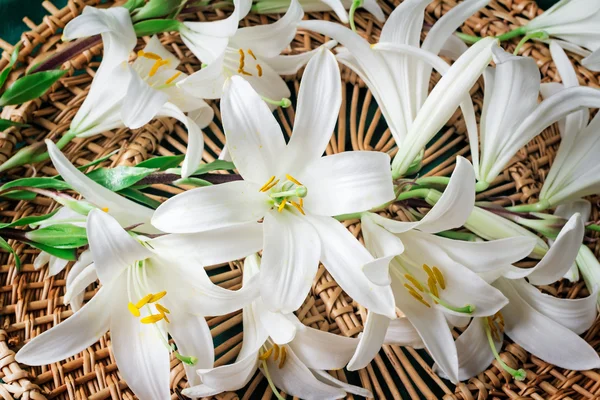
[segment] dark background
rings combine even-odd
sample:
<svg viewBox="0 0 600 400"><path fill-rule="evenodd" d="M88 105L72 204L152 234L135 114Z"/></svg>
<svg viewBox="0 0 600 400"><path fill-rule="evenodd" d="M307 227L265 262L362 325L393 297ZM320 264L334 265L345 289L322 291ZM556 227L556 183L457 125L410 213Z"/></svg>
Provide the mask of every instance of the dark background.
<svg viewBox="0 0 600 400"><path fill-rule="evenodd" d="M19 39L22 32L28 29L22 20L27 15L33 22L37 24L41 23L43 17L48 12L41 6L42 0L0 0L0 14L2 22L0 25L0 38L12 44L16 43ZM543 8L547 8L558 0L539 0L538 2ZM53 0L55 6L61 8L68 2L65 0Z"/></svg>

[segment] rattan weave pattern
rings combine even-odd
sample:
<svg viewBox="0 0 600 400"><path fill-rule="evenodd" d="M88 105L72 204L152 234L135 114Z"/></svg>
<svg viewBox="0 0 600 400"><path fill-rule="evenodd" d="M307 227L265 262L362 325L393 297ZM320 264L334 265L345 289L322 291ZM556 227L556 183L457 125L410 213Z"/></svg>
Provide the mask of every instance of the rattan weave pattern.
<svg viewBox="0 0 600 400"><path fill-rule="evenodd" d="M36 249L10 241L23 261L22 271L17 273L12 255L0 252L0 379L0 398L5 399L133 399L133 395L119 375L110 347L110 334L77 356L56 364L33 368L17 365L13 356L24 342L68 318L73 312L63 305L66 272L49 278L46 268L36 271L32 264ZM576 372L557 368L530 355L517 345L506 342L502 358L512 367L522 366L529 374L524 382L512 381L509 375L492 364L487 371L455 388L432 373L427 355L409 348L385 346L370 366L356 373L336 371L337 377L361 383L379 398L434 398L481 399L491 398L578 399L600 398L600 375L598 371ZM17 107L5 108L1 116L33 125L28 128L6 130L0 138L0 163L11 156L22 141L33 143L47 137L57 138L65 131L86 95L102 50L99 44L63 65L70 71L45 97ZM152 156L185 152L186 131L169 119L159 119L138 130L119 129L93 138L75 140L63 150L74 163L82 165L118 149L105 165L134 164ZM357 76L346 68L342 68L344 99L337 128L327 149L327 153L364 149L382 151L393 150L394 142L371 95ZM477 196L504 204L534 201L554 156L560 139L556 128L551 128L535 139L517 154L511 163L489 189ZM304 323L316 328L346 335L356 335L361 331L366 312L344 294L322 265L313 283L311 293L297 314ZM61 47L61 28L87 5L96 5L100 0L70 0L66 7L59 10L48 1L42 2L49 14L39 26L25 20L31 31L24 33L20 60L23 66L13 77ZM493 0L488 8L469 19L462 29L466 33L486 36L504 33L541 12L533 0ZM453 168L455 155L469 155L462 116L458 112L425 154L424 162L428 175L449 175ZM217 366L234 359L241 346L241 311L229 315L207 319L216 342ZM0 219L10 221L27 215L47 213L57 205L41 197L32 202L0 200ZM520 51L535 58L546 81L560 81L546 44L529 42ZM162 43L182 60L181 69L191 74L201 66L176 34L160 34ZM213 104L216 119L205 131L205 161L212 161L219 153L224 140L217 103ZM220 399L268 399L274 396L258 372L243 391L215 396ZM213 281L227 288L238 289L241 283L240 262L211 267ZM359 10L356 16L357 29L372 42L377 41L382 26L369 14ZM328 39L312 32L300 31L290 49L293 53L313 49ZM587 294L584 283L572 285L562 282L544 290L561 297L577 297ZM455 0L434 0L426 10L425 25L431 24L456 4ZM182 398L178 389L186 386L185 373L179 361L173 357L171 364L172 399ZM9 171L9 177L55 174L52 164L45 162L34 166ZM581 85L599 87L599 76L576 64ZM276 112L287 134L291 134L294 111L290 108ZM184 16L188 19L211 20L222 18L228 10L209 11ZM599 319L584 337L600 351L600 323ZM157 199L183 190L172 186L155 185ZM278 17L250 15L243 23L252 25L271 22ZM476 110L482 109L481 81L472 90ZM3 52L0 68L7 65L12 46L0 40ZM307 13L308 18L337 19L332 13ZM392 205L387 214L405 220L409 218ZM357 220L345 224L360 239L360 227ZM287 77L295 94L299 86L300 75ZM396 4L380 2L388 15ZM600 243L591 239L590 246L600 255ZM90 299L98 288L88 287L85 299ZM600 219L600 208L595 206L591 219Z"/></svg>

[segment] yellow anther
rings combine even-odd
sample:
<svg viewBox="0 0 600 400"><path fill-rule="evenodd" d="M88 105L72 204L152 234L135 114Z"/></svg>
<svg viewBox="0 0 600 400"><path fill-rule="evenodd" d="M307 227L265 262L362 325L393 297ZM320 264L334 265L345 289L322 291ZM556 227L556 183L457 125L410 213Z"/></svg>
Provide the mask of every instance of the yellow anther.
<svg viewBox="0 0 600 400"><path fill-rule="evenodd" d="M273 357L274 362L275 360L276 362L279 357L280 352L280 348L275 342L273 345L274 352Z"/></svg>
<svg viewBox="0 0 600 400"><path fill-rule="evenodd" d="M158 311L162 313L170 313L170 310L158 303L154 305Z"/></svg>
<svg viewBox="0 0 600 400"><path fill-rule="evenodd" d="M139 310L133 303L129 302L127 306L129 311L134 317L138 317L140 316L140 312Z"/></svg>
<svg viewBox="0 0 600 400"><path fill-rule="evenodd" d="M442 273L438 268L434 266L433 269L433 273L437 282L438 282L442 290L446 288L445 279Z"/></svg>
<svg viewBox="0 0 600 400"><path fill-rule="evenodd" d="M167 314L166 314L162 312L161 313L162 317L164 318L167 323L170 323L170 320L168 318Z"/></svg>
<svg viewBox="0 0 600 400"><path fill-rule="evenodd" d="M294 183L299 186L303 186L299 181L290 175L288 174L285 175L288 180Z"/></svg>
<svg viewBox="0 0 600 400"><path fill-rule="evenodd" d="M105 208L101 208L102 211L108 213L109 209L108 207L103 207Z"/></svg>
<svg viewBox="0 0 600 400"><path fill-rule="evenodd" d="M163 319L166 316L163 314L154 314L150 315L141 319L140 322L146 324L156 323L157 322Z"/></svg>
<svg viewBox="0 0 600 400"><path fill-rule="evenodd" d="M281 357L278 366L280 369L285 365L285 363L287 356L287 351L285 346L283 347L281 347Z"/></svg>
<svg viewBox="0 0 600 400"><path fill-rule="evenodd" d="M238 51L240 55L240 59L239 64L240 64L240 68L243 68L245 60L245 55L242 49L239 49Z"/></svg>
<svg viewBox="0 0 600 400"><path fill-rule="evenodd" d="M166 291L161 291L161 292L154 294L148 302L151 303L153 303L159 300L164 297L167 293Z"/></svg>
<svg viewBox="0 0 600 400"><path fill-rule="evenodd" d="M419 293L415 291L415 289L411 286L405 283L404 286L404 287L408 289L409 294L418 301L428 307L431 307L429 303L426 301L424 299Z"/></svg>
<svg viewBox="0 0 600 400"><path fill-rule="evenodd" d="M278 207L278 212L282 212L286 204L286 201L284 200L282 200Z"/></svg>
<svg viewBox="0 0 600 400"><path fill-rule="evenodd" d="M300 197L299 202L300 207L303 207L303 198L301 198Z"/></svg>
<svg viewBox="0 0 600 400"><path fill-rule="evenodd" d="M260 64L256 64L256 66L257 72L259 77L262 77L263 73L263 72L262 68Z"/></svg>
<svg viewBox="0 0 600 400"><path fill-rule="evenodd" d="M167 80L166 79L165 84L170 84L181 75L181 72L179 71L177 72Z"/></svg>
<svg viewBox="0 0 600 400"><path fill-rule="evenodd" d="M257 59L255 55L251 49L248 49L247 52L254 60L258 60Z"/></svg>
<svg viewBox="0 0 600 400"><path fill-rule="evenodd" d="M271 176L267 182L259 189L259 192L263 192L266 191L270 184L275 180L275 176Z"/></svg>
<svg viewBox="0 0 600 400"><path fill-rule="evenodd" d="M142 57L154 60L162 60L162 59L158 54L150 52L145 52L142 50L141 50L137 53L139 57Z"/></svg>
<svg viewBox="0 0 600 400"><path fill-rule="evenodd" d="M269 190L279 183L280 180L278 178L277 180L273 182L263 190L265 192Z"/></svg>
<svg viewBox="0 0 600 400"><path fill-rule="evenodd" d="M150 70L148 74L151 77L155 75L158 72L159 68L170 63L166 60L161 60L156 60L154 64Z"/></svg>
<svg viewBox="0 0 600 400"><path fill-rule="evenodd" d="M238 71L238 73L244 75L249 76L253 76L252 74L246 71L241 68L239 68Z"/></svg>
<svg viewBox="0 0 600 400"><path fill-rule="evenodd" d="M413 276L409 274L405 274L404 277L412 283L419 291L423 292L424 290L422 286Z"/></svg>
<svg viewBox="0 0 600 400"><path fill-rule="evenodd" d="M270 348L258 357L262 361L267 360L270 356L273 351L273 348Z"/></svg>
<svg viewBox="0 0 600 400"><path fill-rule="evenodd" d="M430 277L427 282L429 289L429 290L435 297L439 297L439 294L437 286L435 280Z"/></svg>
<svg viewBox="0 0 600 400"><path fill-rule="evenodd" d="M299 211L302 215L306 215L301 205L293 201L289 201L289 203Z"/></svg>
<svg viewBox="0 0 600 400"><path fill-rule="evenodd" d="M152 294L148 294L138 301L135 305L136 308L139 309L148 303L153 296Z"/></svg>
<svg viewBox="0 0 600 400"><path fill-rule="evenodd" d="M370 48L373 49L374 49L376 44L370 44Z"/></svg>
<svg viewBox="0 0 600 400"><path fill-rule="evenodd" d="M435 276L433 272L429 266L425 264L423 264L422 269L427 273L428 277L433 279L434 280L435 280Z"/></svg>

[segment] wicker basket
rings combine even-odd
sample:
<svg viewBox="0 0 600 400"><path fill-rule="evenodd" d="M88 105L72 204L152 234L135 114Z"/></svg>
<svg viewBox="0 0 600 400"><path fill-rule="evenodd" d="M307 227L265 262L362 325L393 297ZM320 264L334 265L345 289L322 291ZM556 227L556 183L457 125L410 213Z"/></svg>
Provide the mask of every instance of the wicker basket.
<svg viewBox="0 0 600 400"><path fill-rule="evenodd" d="M14 362L14 354L25 342L69 317L73 311L63 305L66 271L49 278L46 268L36 271L31 263L38 251L23 244L12 242L24 264L18 274L11 254L0 252L0 312L2 325L0 335L0 395L4 399L131 399L135 397L120 376L111 351L109 334L83 352L60 363L32 368ZM510 367L527 369L527 381L517 382L494 363L480 375L455 387L432 373L430 357L423 351L386 345L368 367L355 373L336 371L338 378L370 389L377 398L446 399L526 398L577 399L600 399L600 373L592 371L576 372L554 367L529 354L516 344L506 342L501 357ZM102 47L98 44L63 65L70 72L47 94L38 100L3 110L1 117L29 123L32 127L6 130L0 138L0 163L9 158L20 144L58 137L67 130L71 120L87 94ZM186 131L170 119L159 119L138 130L118 129L90 139L76 139L63 150L74 163L81 165L118 150L103 166L133 165L153 155L169 155L185 152ZM344 98L337 128L327 149L328 154L349 150L369 150L388 151L394 148L394 141L371 94L360 79L348 69L342 68ZM488 190L479 194L478 199L490 199L502 204L534 202L561 139L553 126L537 137L517 154L503 173ZM321 265L310 294L297 315L307 326L353 337L361 332L366 313L344 293ZM64 46L60 40L61 29L87 5L97 5L101 0L70 0L66 8L58 9L48 1L41 3L49 13L39 26L25 19L30 30L22 35L21 67L12 77ZM541 13L534 0L493 0L488 8L471 17L462 28L463 32L482 36L502 34ZM450 175L456 155L470 155L462 116L458 112L424 154L426 175ZM239 351L243 335L241 329L242 316L240 312L207 319L216 345L217 366L233 361ZM7 222L33 214L46 214L57 206L43 197L32 201L0 201L0 217ZM546 44L528 42L520 52L535 58L545 81L560 81ZM189 74L200 68L199 62L184 45L177 34L160 34L161 42L182 60L180 68ZM216 114L215 121L205 131L204 161L213 161L221 151L224 140L217 103L212 105ZM274 397L259 371L242 391L215 396L220 399L268 399ZM231 290L241 286L240 262L208 267L212 281ZM382 26L369 14L359 10L356 16L357 29L372 42L377 41ZM322 35L301 31L289 49L293 53L307 51L327 41ZM542 289L557 296L572 298L587 295L584 283L572 284L562 282ZM174 357L171 364L172 399L183 398L179 391L187 385L183 365ZM432 24L456 4L455 0L434 0L426 10L425 26ZM55 175L51 164L46 162L11 172L14 176ZM599 77L576 64L581 85L599 87ZM294 112L291 108L276 111L286 133L290 135ZM584 336L591 345L600 350L600 319ZM217 11L186 15L186 19L211 20L223 18L227 12ZM155 185L158 201L184 190L173 186ZM251 25L267 23L278 17L251 15L242 22ZM480 83L471 90L476 110L481 110L483 95ZM12 46L0 40L3 52L0 69L7 65ZM307 18L336 20L333 13L308 13ZM299 87L300 75L287 77L294 95ZM345 223L355 236L361 237L359 221ZM406 219L402 212L392 207L388 211L391 218ZM380 4L388 15L398 3L394 1ZM86 300L93 296L98 288L93 284L86 293ZM592 249L600 255L600 242L590 240ZM600 208L596 205L592 213L592 220L600 219Z"/></svg>

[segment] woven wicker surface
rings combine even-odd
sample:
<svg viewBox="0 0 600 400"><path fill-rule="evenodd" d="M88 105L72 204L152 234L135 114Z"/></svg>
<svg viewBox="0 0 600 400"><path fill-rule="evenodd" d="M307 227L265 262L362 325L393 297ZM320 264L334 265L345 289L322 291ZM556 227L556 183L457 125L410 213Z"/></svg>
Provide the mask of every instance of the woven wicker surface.
<svg viewBox="0 0 600 400"><path fill-rule="evenodd" d="M0 360L0 398L45 399L133 399L133 395L119 375L110 346L110 333L83 352L60 363L33 368L17 365L13 355L25 342L69 317L73 311L63 305L66 271L49 278L46 268L36 271L31 264L38 250L10 241L23 261L22 272L17 273L12 255L0 252ZM355 373L336 371L338 378L367 387L378 398L436 398L481 399L489 398L580 399L600 398L600 373L591 371L577 372L554 367L529 354L517 345L506 342L501 357L510 367L527 369L527 380L518 383L494 364L484 373L456 387L437 377L430 368L431 359L422 351L386 345L369 367ZM10 157L23 142L32 143L47 137L56 138L65 132L86 95L102 50L99 44L66 63L69 73L44 97L17 107L4 108L1 117L31 124L29 128L6 130L0 138L0 163ZM184 152L187 135L183 128L167 119L160 119L138 130L119 129L88 139L76 139L63 150L74 163L82 165L118 149L104 165L135 164L153 155L169 155ZM344 99L337 127L326 153L365 149L383 151L393 149L394 143L374 99L359 78L348 69L342 68ZM477 199L492 199L501 204L534 202L561 139L553 126L522 149L488 190L479 194ZM308 297L297 315L305 324L327 331L352 336L361 332L365 314L339 287L321 265ZM60 40L61 28L87 5L96 5L100 0L71 0L65 8L59 10L46 0L43 4L49 14L39 26L25 20L31 31L23 33L20 60L25 68L64 46ZM533 0L502 0L491 2L490 6L468 20L461 30L466 33L484 36L504 33L541 12ZM429 144L424 160L426 175L450 175L456 155L469 155L462 116L457 113L435 141ZM216 344L217 366L233 361L242 345L241 311L229 315L207 319ZM0 200L0 218L7 222L32 214L46 214L57 206L43 197L32 202ZM546 44L528 42L520 52L534 57L546 81L560 81ZM200 68L199 63L176 34L160 34L161 42L182 60L180 69L190 73ZM220 152L224 140L217 104L213 104L216 119L205 131L205 161L212 161ZM214 282L232 290L241 286L240 263L209 267ZM225 393L216 397L220 399L275 397L258 372L246 387L237 393ZM377 41L382 25L360 10L356 16L357 29L373 42ZM289 50L294 53L313 49L328 39L317 34L301 31ZM573 298L588 295L584 285L561 282L544 290L557 296ZM426 10L425 25L431 24L456 4L455 0L434 0ZM171 375L172 399L182 398L178 391L187 385L182 364L173 357ZM9 172L8 178L56 174L51 164L47 162ZM599 87L599 77L576 64L581 85ZM286 133L290 135L294 112L291 108L276 111ZM217 10L186 16L186 19L212 20L222 18L228 11ZM600 351L600 319L584 337ZM156 199L179 192L183 188L156 184ZM271 23L277 17L251 15L242 22L249 25ZM472 90L476 111L481 109L483 94L479 83ZM0 68L7 64L12 47L0 40L0 47L4 48ZM337 19L332 13L308 13L308 18ZM387 214L403 220L409 218L392 205ZM345 224L360 239L360 225L354 220ZM300 75L288 77L294 94L299 88ZM600 242L589 240L595 253L600 255ZM388 15L397 3L381 3ZM600 219L600 208L595 206L591 219ZM85 299L93 296L98 287L90 286Z"/></svg>

